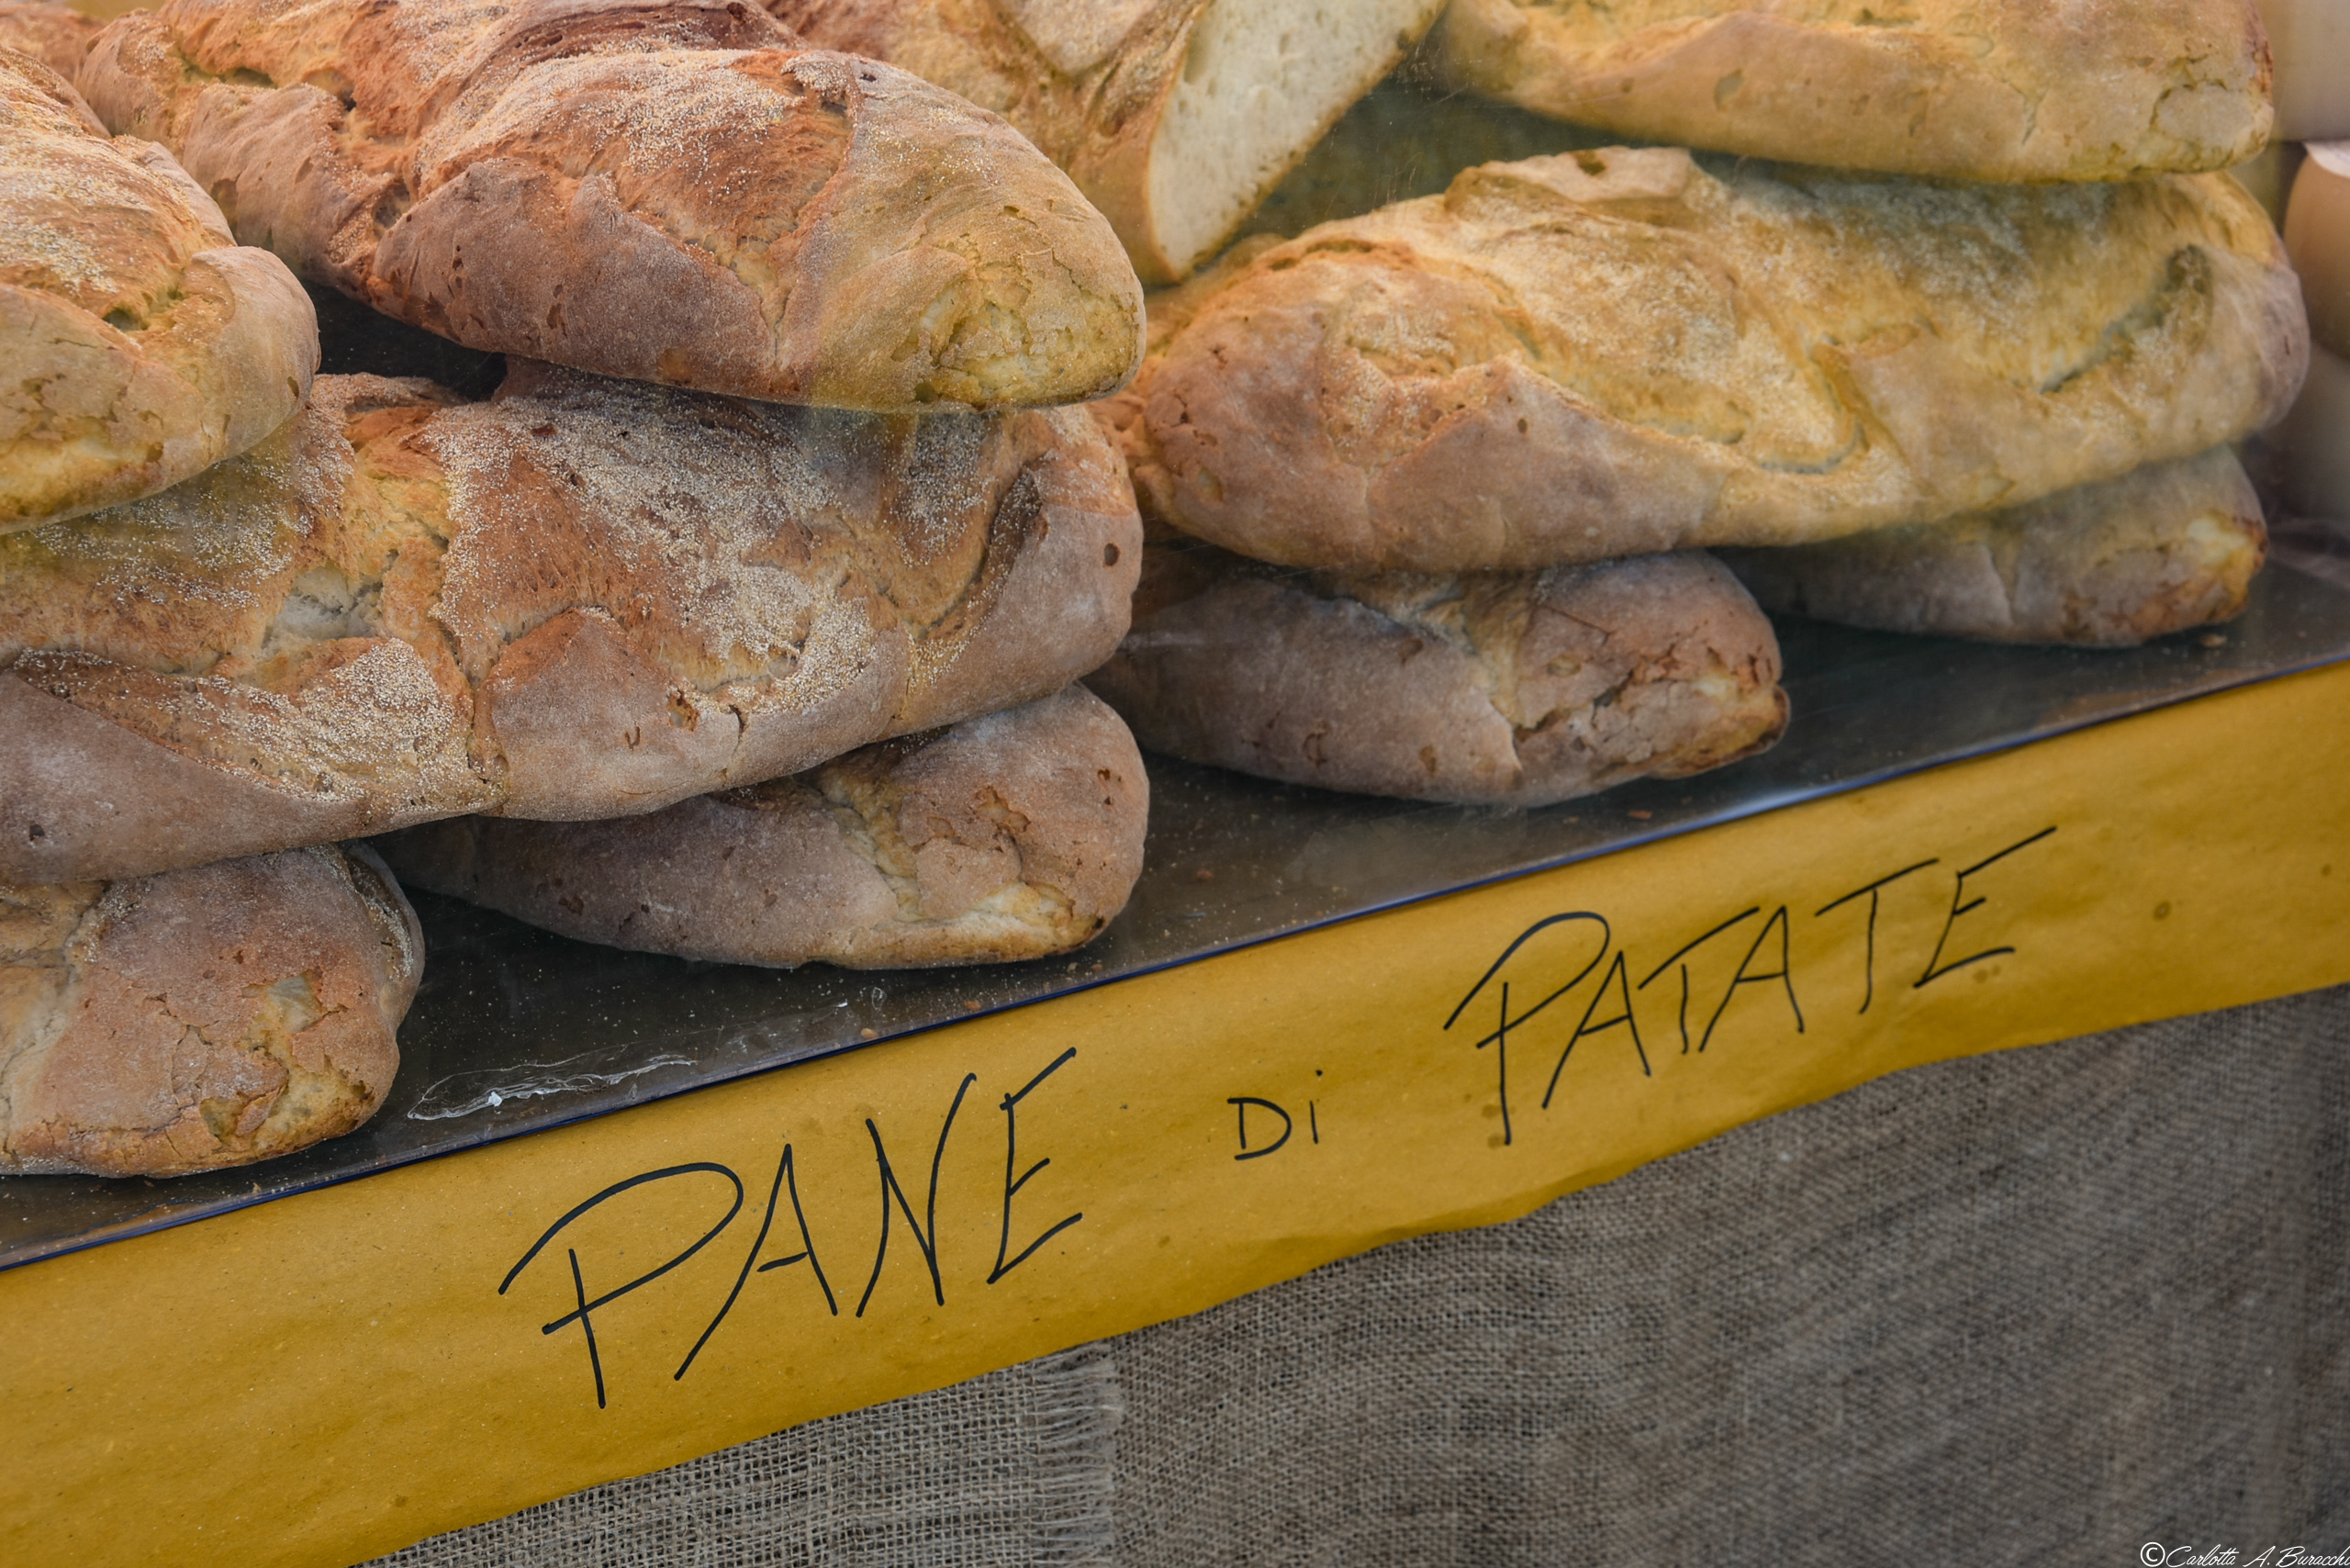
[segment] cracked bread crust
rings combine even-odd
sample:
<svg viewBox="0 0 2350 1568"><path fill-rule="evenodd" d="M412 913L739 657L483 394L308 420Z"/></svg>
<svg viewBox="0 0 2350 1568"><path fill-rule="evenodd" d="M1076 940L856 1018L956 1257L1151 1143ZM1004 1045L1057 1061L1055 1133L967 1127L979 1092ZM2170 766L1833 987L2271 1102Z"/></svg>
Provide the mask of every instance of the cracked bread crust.
<svg viewBox="0 0 2350 1568"><path fill-rule="evenodd" d="M2152 173L2223 170L2250 158L2268 141L2273 118L2268 41L2253 0L1798 0L1794 4L1720 4L1716 0L1455 0L1427 40L1423 58L1438 83L1621 136L1825 166L1998 183L2125 180Z"/></svg>
<svg viewBox="0 0 2350 1568"><path fill-rule="evenodd" d="M525 0L509 6L465 0L173 1L114 22L94 45L78 80L104 120L170 145L247 241L274 250L305 276L475 349L521 354L610 375L766 399L875 410L935 403L992 409L1063 403L1111 391L1134 372L1143 324L1139 286L1112 230L1063 174L1006 124L902 71L810 49L745 0Z"/></svg>
<svg viewBox="0 0 2350 1568"><path fill-rule="evenodd" d="M2121 478L2065 491L2023 507L1780 550L1724 550L1718 555L1768 610L1875 629L2004 642L2129 646L2168 633L2229 620L2242 611L2266 554L2266 533L2258 498L2232 451L2222 447L2189 459L2148 466Z"/></svg>
<svg viewBox="0 0 2350 1568"><path fill-rule="evenodd" d="M51 0L0 0L0 49L15 50L38 60L69 84L102 24L69 6Z"/></svg>
<svg viewBox="0 0 2350 1568"><path fill-rule="evenodd" d="M1092 938L1124 905L1141 870L1148 785L1134 740L1113 712L1079 686L1048 698L930 733L859 749L810 772L685 801L652 816L560 824L459 817L380 839L383 854L412 885L466 899L579 940L695 958L786 967L816 960L854 968L898 968L1020 960L1068 951Z"/></svg>
<svg viewBox="0 0 2350 1568"><path fill-rule="evenodd" d="M377 1108L397 1069L397 1034L422 972L423 942L412 910L371 850L323 846L142 878L45 886L0 886L0 1172L168 1176L235 1166L291 1152L355 1128Z"/></svg>
<svg viewBox="0 0 2350 1568"><path fill-rule="evenodd" d="M1406 574L1310 574L1279 570L1195 543L1153 535L1129 638L1088 684L1125 717L1143 745L1192 761L1326 789L1461 804L1550 805L1641 777L1680 778L1737 760L1775 743L1788 718L1777 645L1769 622L1726 569L1701 553L1662 555L1525 573L1438 577Z"/></svg>
<svg viewBox="0 0 2350 1568"><path fill-rule="evenodd" d="M1681 151L1609 149L1479 166L1460 173L1447 193L1317 228L1232 270L1126 392L1128 453L1147 513L1234 551L1281 564L1358 570L1507 570L1714 544L1786 544L2010 505L2218 445L2279 418L2306 374L2309 340L2294 278L2266 214L2226 175L2173 175L2123 185L1955 187L1697 161Z"/></svg>
<svg viewBox="0 0 2350 1568"><path fill-rule="evenodd" d="M879 737L919 731L1058 689L1107 656L1125 629L1141 536L1119 457L1083 410L877 417L720 398L518 363L494 399L464 405L427 382L323 376L306 413L258 450L156 498L77 523L0 537L0 704L17 741L0 753L0 879L35 883L130 875L476 812L563 820L621 815L799 770Z"/></svg>
<svg viewBox="0 0 2350 1568"><path fill-rule="evenodd" d="M108 139L73 88L33 57L0 46L0 534L152 495L257 443L298 409L319 360L314 312L299 286L275 256L237 245L217 208L159 146L129 137Z"/></svg>

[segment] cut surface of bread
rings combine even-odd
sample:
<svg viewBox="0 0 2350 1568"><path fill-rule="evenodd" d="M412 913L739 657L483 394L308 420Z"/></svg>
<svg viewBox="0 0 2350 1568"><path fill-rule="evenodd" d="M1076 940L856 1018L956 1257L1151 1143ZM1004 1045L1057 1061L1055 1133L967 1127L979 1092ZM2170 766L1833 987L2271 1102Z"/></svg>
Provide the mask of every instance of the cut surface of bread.
<svg viewBox="0 0 2350 1568"><path fill-rule="evenodd" d="M162 140L220 201L239 236L275 251L305 276L473 348L527 355L596 372L767 399L885 411L932 403L987 408L1059 404L1113 389L1133 372L1142 330L1139 286L1113 231L1064 175L1002 122L901 70L804 48L762 11L735 0L530 0L498 7L464 0L313 0L289 8L260 0L172 0L111 24L83 63L80 85L110 127Z"/></svg>
<svg viewBox="0 0 2350 1568"><path fill-rule="evenodd" d="M1064 169L1114 225L1139 273L1153 283L1175 282L1224 245L1262 199L1341 114L1404 57L1437 14L1442 0L769 0L770 9L791 28L819 44L889 61L1002 115Z"/></svg>
<svg viewBox="0 0 2350 1568"><path fill-rule="evenodd" d="M2266 214L2226 175L2175 175L2127 184L1951 186L1698 160L1675 149L1614 149L1483 165L1462 172L1445 194L1324 226L1215 269L1214 286L1169 302L1181 319L1115 405L1146 513L1231 550L1281 564L1358 570L1508 570L1706 545L1790 543L2011 505L2232 441L2278 418L2305 374L2309 342L2297 284Z"/></svg>
<svg viewBox="0 0 2350 1568"><path fill-rule="evenodd" d="M1427 66L1445 86L1491 95L1535 111L1640 139L1817 165L2001 183L2121 180L2153 173L2223 170L2260 151L2271 130L2270 53L2255 0L1453 0L1427 41Z"/></svg>
<svg viewBox="0 0 2350 1568"><path fill-rule="evenodd" d="M371 850L328 846L227 861L157 876L47 886L0 886L0 1172L168 1176L235 1166L292 1152L360 1126L378 1106L397 1069L397 1030L417 989L423 960L422 935L404 896Z"/></svg>
<svg viewBox="0 0 2350 1568"><path fill-rule="evenodd" d="M725 399L518 362L492 401L463 404L429 383L323 376L304 415L251 454L151 500L72 523L0 536L0 721L17 740L0 753L0 878L29 883L131 874L480 811L562 819L618 815L793 771L888 734L918 731L1058 689L1107 655L1125 629L1140 532L1117 454L1083 410L879 417Z"/></svg>
<svg viewBox="0 0 2350 1568"><path fill-rule="evenodd" d="M12 49L39 60L70 84L101 24L73 7L50 0L0 0L0 49Z"/></svg>
<svg viewBox="0 0 2350 1568"><path fill-rule="evenodd" d="M215 206L158 146L130 138L109 139L73 87L33 57L0 47L0 532L121 503L160 490L258 442L298 409L319 360L314 317L299 286L274 255L237 245Z"/></svg>
<svg viewBox="0 0 2350 1568"><path fill-rule="evenodd" d="M1750 756L1776 741L1788 718L1776 642L1768 621L1727 570L1699 553L1661 555L1524 573L1459 575L1305 573L1271 568L1199 543L1153 535L1130 636L1088 684L1124 716L1145 745L1185 759L1327 789L1447 802L1539 806L1591 793L1639 777L1683 777Z"/></svg>
<svg viewBox="0 0 2350 1568"><path fill-rule="evenodd" d="M2233 453L2224 446L2196 457L2149 466L2116 479L2074 488L2012 510L1873 532L1830 542L1775 550L1724 550L1718 554L1766 609L1874 629L2004 642L2131 646L2157 636L2229 620L2242 611L2266 555L2266 532L2257 496Z"/></svg>
<svg viewBox="0 0 2350 1568"><path fill-rule="evenodd" d="M858 749L809 772L682 802L655 814L610 821L557 823L464 817L422 825L377 841L386 857L412 885L467 899L584 941L704 959L789 967L811 960L866 969L1012 961L1066 952L1092 938L1125 903L1142 868L1148 785L1131 734L1100 700L1075 686L1057 695L923 734Z"/></svg>
<svg viewBox="0 0 2350 1568"><path fill-rule="evenodd" d="M1429 20L1430 7L1420 0L1210 0L1192 27L1181 74L1172 82L1151 147L1146 180L1158 250L1183 274L1220 248L1347 107L1385 74Z"/></svg>

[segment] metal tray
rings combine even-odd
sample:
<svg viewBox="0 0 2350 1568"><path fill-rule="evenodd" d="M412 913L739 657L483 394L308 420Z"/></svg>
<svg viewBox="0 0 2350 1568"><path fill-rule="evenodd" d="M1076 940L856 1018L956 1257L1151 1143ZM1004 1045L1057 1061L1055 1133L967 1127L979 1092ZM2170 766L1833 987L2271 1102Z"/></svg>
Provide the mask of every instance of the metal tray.
<svg viewBox="0 0 2350 1568"><path fill-rule="evenodd" d="M1794 718L1785 740L1766 755L1695 779L1632 786L1541 811L1435 807L1285 787L1154 757L1147 866L1129 906L1103 936L1073 958L881 975L814 967L788 972L660 958L575 943L448 899L418 896L430 954L422 988L401 1035L402 1068L382 1110L353 1135L258 1168L165 1181L0 1177L0 1268L10 1267L1001 1009L1016 1007L1349 917L1632 846L2227 689L2350 658L2350 537L2322 524L2283 527L2246 615L2220 632L2183 634L2128 652L2012 648L1863 633L1793 620L1779 624Z"/></svg>

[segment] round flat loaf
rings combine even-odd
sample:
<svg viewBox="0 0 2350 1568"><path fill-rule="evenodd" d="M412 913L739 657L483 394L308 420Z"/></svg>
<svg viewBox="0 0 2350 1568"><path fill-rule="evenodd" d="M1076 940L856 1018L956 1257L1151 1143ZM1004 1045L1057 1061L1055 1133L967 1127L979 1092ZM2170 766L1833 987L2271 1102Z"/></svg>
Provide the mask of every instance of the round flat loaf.
<svg viewBox="0 0 2350 1568"><path fill-rule="evenodd" d="M2271 133L2270 53L2254 0L1454 0L1427 43L1427 60L1439 83L1627 137L1818 165L1998 183L2126 180L2150 173L2221 170L2257 153Z"/></svg>
<svg viewBox="0 0 2350 1568"><path fill-rule="evenodd" d="M823 50L807 50L762 10L736 0L309 1L171 0L111 24L84 62L79 83L107 125L164 141L221 205L239 235L283 255L300 274L471 347L738 396L875 411L937 403L989 408L1060 404L1113 390L1135 370L1143 324L1139 285L1113 231L1064 175L1002 121L901 70Z"/></svg>
<svg viewBox="0 0 2350 1568"><path fill-rule="evenodd" d="M101 25L97 20L69 6L51 0L0 0L0 49L14 50L40 61L62 79L70 83Z"/></svg>
<svg viewBox="0 0 2350 1568"><path fill-rule="evenodd" d="M275 256L236 244L217 208L158 146L128 137L109 140L73 89L39 60L0 47L0 533L149 496L254 445L298 409L319 360L314 312L299 286Z"/></svg>
<svg viewBox="0 0 2350 1568"><path fill-rule="evenodd" d="M1404 58L1442 7L1436 0L767 0L773 14L811 42L892 62L1003 116L1065 170L1114 226L1140 275L1155 284L1177 281L1225 244L1262 199L1345 110Z"/></svg>
<svg viewBox="0 0 2350 1568"><path fill-rule="evenodd" d="M562 824L464 817L416 827L377 841L385 856L412 885L464 898L582 941L696 958L787 967L811 961L874 969L1010 961L1063 953L1090 941L1124 905L1142 868L1148 786L1133 738L1110 709L1080 688L916 737L861 748L807 773L685 801L652 816Z"/></svg>
<svg viewBox="0 0 2350 1568"><path fill-rule="evenodd" d="M2130 646L2154 637L2231 619L2242 611L2266 552L2266 532L2259 500L2234 454L2224 446L2193 458L2150 465L2116 480L2076 487L2021 507L1782 549L1723 550L1718 554L1767 610L1882 630L2007 642Z"/></svg>
<svg viewBox="0 0 2350 1568"><path fill-rule="evenodd" d="M1088 684L1125 718L1146 747L1290 783L1435 801L1537 806L1582 796L1640 777L1685 777L1766 749L1784 731L1788 711L1772 626L1729 572L1700 553L1656 556L1526 573L1433 577L1402 573L1348 576L1279 571L1194 543L1152 537L1130 636Z"/></svg>
<svg viewBox="0 0 2350 1568"><path fill-rule="evenodd" d="M1279 564L1352 570L1515 570L1711 544L1784 544L2000 507L2211 448L2275 420L2289 404L2305 371L2309 341L2297 286L2269 220L2226 175L2174 175L2121 185L1954 187L1698 162L1679 150L1609 150L1484 165L1461 173L1446 194L1319 227L1232 270L1128 389L1127 452L1147 512L1223 547Z"/></svg>
<svg viewBox="0 0 2350 1568"><path fill-rule="evenodd" d="M92 519L0 537L0 880L49 882L145 872L484 811L558 820L617 816L796 771L873 740L932 727L1058 689L1108 655L1125 629L1141 533L1117 454L1083 409L878 417L715 398L521 363L492 401L461 404L430 383L322 375L307 411L258 450L160 497Z"/></svg>
<svg viewBox="0 0 2350 1568"><path fill-rule="evenodd" d="M291 1152L355 1128L376 1110L398 1067L396 1036L420 979L424 945L413 912L372 850L328 846L239 859L151 877L48 886L0 886L0 1171L165 1177L243 1164Z"/></svg>

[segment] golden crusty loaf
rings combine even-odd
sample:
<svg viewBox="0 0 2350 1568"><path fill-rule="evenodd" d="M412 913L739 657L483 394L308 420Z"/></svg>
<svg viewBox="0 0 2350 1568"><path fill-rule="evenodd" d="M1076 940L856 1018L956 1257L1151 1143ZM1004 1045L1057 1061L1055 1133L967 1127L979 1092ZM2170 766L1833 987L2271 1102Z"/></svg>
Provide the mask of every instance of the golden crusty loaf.
<svg viewBox="0 0 2350 1568"><path fill-rule="evenodd" d="M919 731L1058 689L1107 655L1125 631L1140 532L1117 455L1083 410L878 417L737 401L523 364L492 401L458 405L429 383L323 375L304 416L254 451L151 501L0 539L0 880L50 882L158 869L480 811L565 820L627 813L793 771L890 734Z"/></svg>
<svg viewBox="0 0 2350 1568"><path fill-rule="evenodd" d="M2243 610L2266 554L2266 532L2257 496L2232 452L2223 447L2192 458L2150 465L2117 479L2084 486L2011 510L1888 529L1789 549L1723 550L1720 555L1766 609L1871 628L2006 642L2127 646L2174 632L2231 619Z"/></svg>
<svg viewBox="0 0 2350 1568"><path fill-rule="evenodd" d="M221 862L157 876L45 886L0 886L0 1171L165 1176L233 1166L291 1152L360 1126L378 1106L397 1069L397 1031L418 986L424 949L413 912L371 850L327 846Z"/></svg>
<svg viewBox="0 0 2350 1568"><path fill-rule="evenodd" d="M100 26L95 19L55 0L0 0L0 49L11 49L38 59L64 80L70 83Z"/></svg>
<svg viewBox="0 0 2350 1568"><path fill-rule="evenodd" d="M2272 120L2269 49L2254 0L1454 0L1427 41L1427 61L1438 82L1628 137L1820 165L1992 182L2120 180L2149 173L2221 170L2254 155L2268 140Z"/></svg>
<svg viewBox="0 0 2350 1568"><path fill-rule="evenodd" d="M110 25L82 68L80 85L109 126L162 140L220 201L240 236L282 254L304 275L469 346L739 396L873 410L938 402L984 408L1061 403L1114 388L1133 372L1140 340L1140 289L1113 234L1063 175L1002 122L901 71L828 51L803 50L763 11L734 0L174 0Z"/></svg>
<svg viewBox="0 0 2350 1568"><path fill-rule="evenodd" d="M1152 536L1130 636L1088 684L1123 715L1147 747L1291 783L1437 801L1538 806L1587 794L1639 777L1684 777L1762 750L1783 733L1788 712L1772 626L1733 577L1695 552L1518 573L1453 576L1302 573L1269 567L1195 543Z"/></svg>
<svg viewBox="0 0 2350 1568"><path fill-rule="evenodd" d="M129 138L109 140L70 84L32 57L0 47L0 532L113 505L160 490L257 442L297 409L319 359L314 316L307 296L275 256L236 245L216 207L158 146Z"/></svg>
<svg viewBox="0 0 2350 1568"><path fill-rule="evenodd" d="M2010 504L2214 446L2272 420L2288 405L2306 368L2308 340L2294 278L2266 216L2226 175L2178 175L2121 185L1949 187L1699 161L1662 149L1576 152L1464 170L1446 194L1320 227L1247 262L1169 337L1128 394L1127 451L1148 513L1232 550L1287 565L1435 571L1515 568L1718 543L1785 544Z"/></svg>
<svg viewBox="0 0 2350 1568"><path fill-rule="evenodd" d="M1333 121L1405 55L1440 8L1441 0L767 0L769 10L812 42L891 62L1002 115L1066 170L1114 226L1141 275L1156 284L1175 281L1220 247Z"/></svg>
<svg viewBox="0 0 2350 1568"><path fill-rule="evenodd" d="M409 884L467 899L580 940L698 958L789 967L813 960L863 969L1021 960L1067 951L1091 939L1125 903L1142 868L1148 786L1131 734L1098 700L1077 689L919 736L864 747L803 774L684 801L655 814L610 821L556 823L457 817L382 838L380 849Z"/></svg>

